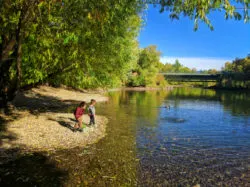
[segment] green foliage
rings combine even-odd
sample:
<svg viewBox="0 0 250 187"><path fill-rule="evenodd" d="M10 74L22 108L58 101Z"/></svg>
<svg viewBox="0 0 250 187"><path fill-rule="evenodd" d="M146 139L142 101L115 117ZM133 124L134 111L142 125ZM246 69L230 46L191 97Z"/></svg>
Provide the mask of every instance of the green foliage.
<svg viewBox="0 0 250 187"><path fill-rule="evenodd" d="M130 86L156 86L157 82L156 78L159 71L159 67L161 66L160 60L160 56L161 54L154 45L151 45L147 47L140 50L139 56L138 60L137 65L133 71L129 74L129 80L127 81L127 85Z"/></svg>
<svg viewBox="0 0 250 187"><path fill-rule="evenodd" d="M139 58L138 65L143 69L147 69L154 66L157 66L158 62L159 64L160 58L161 53L158 51L157 50L157 46L153 45L152 45L150 46L149 46L141 50Z"/></svg>
<svg viewBox="0 0 250 187"><path fill-rule="evenodd" d="M162 66L160 70L161 72L166 73L194 73L198 71L195 68L191 69L187 67L186 67L180 63L178 59L177 59L174 64L167 63Z"/></svg>
<svg viewBox="0 0 250 187"><path fill-rule="evenodd" d="M144 74L136 75L132 74L131 76L130 74L127 84L127 86L137 87L142 86L146 86L145 77L145 75Z"/></svg>
<svg viewBox="0 0 250 187"><path fill-rule="evenodd" d="M175 72L179 72L181 67L182 67L182 66L178 60L177 59L173 65L174 70Z"/></svg>
<svg viewBox="0 0 250 187"><path fill-rule="evenodd" d="M64 60L67 67L69 62L75 62L76 66L73 72L61 75L57 75L57 79L60 79L62 83L74 83L69 86L80 87L118 86L117 85L121 84L121 81L125 80L127 72L133 67L137 58L137 42L134 40L138 33L141 21L137 15L138 11L138 7L135 1L124 1L120 3L113 1L107 3L104 1L96 3L96 1L81 3L81 6L88 10L85 17L79 20L78 15L70 20L67 18L70 24L76 22L76 23L70 32L74 32L78 39L78 42L75 49L75 47L71 45L67 46L66 52L69 53L69 48L72 47L72 54L77 53L72 58L67 60L67 55L65 55ZM64 7L66 12L68 8L72 9L72 6L79 11L79 2L77 3L70 2L68 7ZM68 79L72 79L72 73L76 76L73 80L66 80ZM79 23L81 20L81 26L79 27ZM78 32L74 28L79 28ZM119 18L123 16L123 20Z"/></svg>
<svg viewBox="0 0 250 187"><path fill-rule="evenodd" d="M164 76L160 74L159 73L156 77L156 85L162 87L166 87L168 84Z"/></svg>
<svg viewBox="0 0 250 187"><path fill-rule="evenodd" d="M51 1L43 1L31 7L26 4L27 1L17 1L20 7L25 5L32 14L33 20L31 21L22 28L23 33L22 54L22 66L23 78L21 83L23 87L28 84L35 84L41 82L49 82L53 84L66 84L70 86L79 87L117 86L127 79L127 72L134 67L137 61L138 55L138 45L135 39L139 31L141 20L138 14L141 8L137 1L124 1L120 2L114 1L88 1L84 0L74 1L65 0L62 4ZM11 21L14 24L9 27L7 22L2 34L12 28L14 32L19 20L23 21L19 14L15 12L16 5L11 3L9 11L2 15L2 18L8 20L4 16L11 16L8 14L13 14Z"/></svg>
<svg viewBox="0 0 250 187"><path fill-rule="evenodd" d="M212 24L208 17L208 15L212 12L216 10L223 12L225 16L225 19L233 18L237 20L245 19L244 20L245 22L249 22L248 7L249 9L250 2L247 0L235 0L231 1L227 0L214 0L210 1L202 0L184 0L186 1L180 0L161 0L160 3L160 12L169 11L170 13L170 18L175 19L179 19L180 15L183 15L188 17L193 20L194 20L194 30L198 30L199 22L201 21L208 25L211 30L213 30L214 29ZM153 3L155 2L152 0L152 4Z"/></svg>
<svg viewBox="0 0 250 187"><path fill-rule="evenodd" d="M223 69L223 74L220 81L218 85L219 87L228 88L250 88L250 82L249 78L250 70L250 57L249 55L245 58L236 58L232 63L228 62L226 62Z"/></svg>
<svg viewBox="0 0 250 187"><path fill-rule="evenodd" d="M226 62L224 67L223 70L227 72L235 72L250 73L250 57L249 55L245 58L236 58L232 63L228 62Z"/></svg>

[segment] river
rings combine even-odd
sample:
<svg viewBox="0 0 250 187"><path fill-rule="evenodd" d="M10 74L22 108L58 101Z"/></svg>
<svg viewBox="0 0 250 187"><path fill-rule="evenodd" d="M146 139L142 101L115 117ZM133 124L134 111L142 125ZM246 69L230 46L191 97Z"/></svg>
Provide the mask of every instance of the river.
<svg viewBox="0 0 250 187"><path fill-rule="evenodd" d="M245 186L249 185L250 177L250 92L217 91L207 89L191 88L176 88L168 91L118 91L109 93L109 102L105 103L97 104L97 113L107 116L109 120L106 137L94 145L91 145L83 150L79 149L72 151L72 154L78 155L76 159L81 160L77 162L78 168L75 174L71 174L68 184L71 184L73 180L79 179L78 183L91 186L193 186L199 184L202 186ZM72 173L76 166L74 164L69 167L68 171ZM73 155L67 154L70 158Z"/></svg>

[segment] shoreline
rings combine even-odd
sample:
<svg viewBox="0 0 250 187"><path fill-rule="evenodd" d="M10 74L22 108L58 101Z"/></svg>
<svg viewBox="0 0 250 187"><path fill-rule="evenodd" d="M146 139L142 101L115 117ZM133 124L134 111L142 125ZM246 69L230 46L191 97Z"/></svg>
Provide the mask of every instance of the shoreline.
<svg viewBox="0 0 250 187"><path fill-rule="evenodd" d="M18 148L27 151L47 151L67 149L72 148L79 147L83 147L97 142L101 139L106 135L106 126L108 122L107 118L103 116L96 116L96 125L89 127L85 127L82 132L73 132L73 127L75 123L73 114L69 113L53 113L49 112L45 114L35 115L27 113L22 113L23 117L15 121L9 122L7 125L7 133L11 134L15 134L16 138L11 140L3 137L2 142L2 146L1 144L0 149L12 149ZM83 120L84 124L87 124L89 119L87 115L83 115Z"/></svg>
<svg viewBox="0 0 250 187"><path fill-rule="evenodd" d="M195 86L179 85L171 85L173 86L168 86L161 88L163 87L125 87L109 89L108 88L107 92L122 91L146 91L163 90L173 90L175 88L198 88L205 89L218 90L233 91L250 91L250 89L246 88L227 88L211 86L212 87L205 87Z"/></svg>
<svg viewBox="0 0 250 187"><path fill-rule="evenodd" d="M105 136L106 130L106 124L109 122L105 116L96 116L99 118L98 125L94 128L88 126L82 134L85 137L89 136L89 139L83 139L75 134L79 134L79 132L73 133L71 129L75 123L72 111L66 110L70 107L75 106L82 101L89 101L93 98L98 102L104 102L108 101L108 97L104 96L104 93L118 91L136 91L173 90L174 88L187 87L182 85L170 85L172 86L160 87L124 87L106 90L98 93L94 92L83 92L78 90L74 90L63 87L57 88L46 86L42 86L28 90L19 93L13 101L12 110L12 114L9 116L0 115L1 120L5 129L1 131L0 140L0 151L4 149L19 148L36 150L71 148L95 143ZM88 123L88 116L84 116L84 123ZM67 137L73 140L69 141L60 135L63 134ZM41 143L40 144L34 142L31 137L35 140L39 139ZM93 136L89 135L94 131L98 132ZM56 139L64 140L64 143L58 141L56 144ZM203 88L206 89L222 90L217 88Z"/></svg>
<svg viewBox="0 0 250 187"><path fill-rule="evenodd" d="M106 90L109 92L118 91L145 91L150 90L148 91L153 90L171 90L175 88L185 87L187 86L177 85L172 85L174 86L158 87L127 87L115 88Z"/></svg>
<svg viewBox="0 0 250 187"><path fill-rule="evenodd" d="M18 94L14 99L11 105L10 115L0 114L0 117L2 125L0 137L0 157L6 154L6 152L16 149L26 152L27 151L45 151L58 150L79 147L83 147L87 145L96 143L106 135L106 127L109 120L104 116L96 116L96 123L95 127L86 127L83 132L73 132L72 129L75 123L73 112L73 108L77 106L82 101L88 102L92 99L94 99L98 102L107 102L109 98L101 94L93 93L84 93L80 91L73 91L72 89L62 88L57 88L46 86L40 86L40 87L20 92ZM89 120L88 115L84 114L83 119L83 123L88 124Z"/></svg>

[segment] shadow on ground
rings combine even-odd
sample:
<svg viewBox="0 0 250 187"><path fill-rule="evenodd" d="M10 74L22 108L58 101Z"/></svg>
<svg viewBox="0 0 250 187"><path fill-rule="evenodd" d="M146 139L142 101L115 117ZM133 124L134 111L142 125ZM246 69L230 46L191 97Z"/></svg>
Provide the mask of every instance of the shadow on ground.
<svg viewBox="0 0 250 187"><path fill-rule="evenodd" d="M0 146L2 146L4 142L10 142L16 139L16 135L7 131L7 123L14 120L19 118L20 116L18 114L14 114L10 113L9 115L10 115L9 117L5 116L5 117L1 115L1 112L0 114Z"/></svg>
<svg viewBox="0 0 250 187"><path fill-rule="evenodd" d="M0 185L5 187L10 186L62 186L63 182L66 180L68 175L67 172L61 170L57 168L55 161L51 161L44 153L30 153L24 154L20 153L18 149L13 149L9 150L5 150L6 158L1 158L0 167ZM10 160L11 156L8 155L12 155L12 158L15 158ZM2 163L2 159L6 161ZM2 154L1 157L5 157Z"/></svg>
<svg viewBox="0 0 250 187"><path fill-rule="evenodd" d="M73 127L74 125L77 121L75 119L71 118L59 117L58 119L48 118L48 120L54 121L58 123L60 125L66 128L67 128L73 132L75 132L75 128Z"/></svg>
<svg viewBox="0 0 250 187"><path fill-rule="evenodd" d="M6 115L0 112L0 181L0 186L6 187L11 186L11 187L16 186L63 186L64 182L68 179L68 172L64 170L59 168L57 161L46 153L40 152L24 152L25 147L12 148L12 141L16 139L16 135L12 133L7 130L7 124L10 122L20 118L21 117L19 114L11 113L11 112ZM31 113L37 115L41 113L50 112L74 112L66 110L70 106L74 107L79 103L75 101L61 101L60 99L52 97L48 97L37 94L33 95L27 95L21 94L14 100L13 105L21 111L23 110L27 110ZM57 122L63 126L68 126L61 121Z"/></svg>
<svg viewBox="0 0 250 187"><path fill-rule="evenodd" d="M19 93L12 102L14 106L20 109L24 109L30 111L31 114L37 115L40 113L53 112L57 112L57 113L61 112L73 112L73 108L77 106L79 103L79 101L71 100L61 100L58 98L50 96L46 96L36 93L30 93L26 94L22 93ZM70 108L70 111L69 111L68 107L71 106L72 106L72 111Z"/></svg>
<svg viewBox="0 0 250 187"><path fill-rule="evenodd" d="M62 186L63 182L67 179L68 173L60 169L56 166L56 162L51 159L44 153L38 152L34 152L24 153L21 148L12 148L0 147L0 186L6 187L11 186L11 187L16 186ZM19 117L17 116L13 116L8 120L0 116L0 145L7 144L11 146L12 140L16 139L16 135L7 131L6 126L8 122Z"/></svg>

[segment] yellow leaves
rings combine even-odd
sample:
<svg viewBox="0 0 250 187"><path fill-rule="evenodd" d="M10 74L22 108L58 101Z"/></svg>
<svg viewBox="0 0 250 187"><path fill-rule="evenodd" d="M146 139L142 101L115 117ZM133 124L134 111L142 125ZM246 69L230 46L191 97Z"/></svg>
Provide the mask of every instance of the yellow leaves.
<svg viewBox="0 0 250 187"><path fill-rule="evenodd" d="M38 4L39 9L40 8L45 5L45 2L44 1L40 1Z"/></svg>
<svg viewBox="0 0 250 187"><path fill-rule="evenodd" d="M116 179L116 176L101 176L104 178L112 179Z"/></svg>
<svg viewBox="0 0 250 187"><path fill-rule="evenodd" d="M54 159L59 163L63 162L62 161L58 159Z"/></svg>
<svg viewBox="0 0 250 187"><path fill-rule="evenodd" d="M88 19L92 20L90 19L92 19L91 13L88 13L88 17L87 15Z"/></svg>
<svg viewBox="0 0 250 187"><path fill-rule="evenodd" d="M88 185L88 181L84 180L84 185L87 186Z"/></svg>

